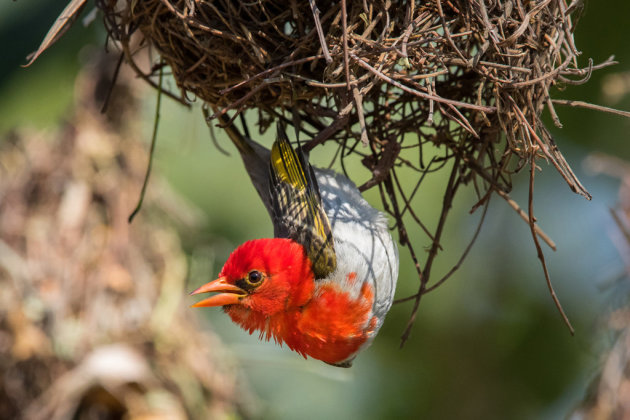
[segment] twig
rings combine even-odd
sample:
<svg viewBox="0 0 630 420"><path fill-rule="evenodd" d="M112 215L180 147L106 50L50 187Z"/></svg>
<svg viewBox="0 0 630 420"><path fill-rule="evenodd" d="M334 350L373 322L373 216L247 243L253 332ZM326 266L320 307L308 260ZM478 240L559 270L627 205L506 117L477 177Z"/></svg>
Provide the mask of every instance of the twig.
<svg viewBox="0 0 630 420"><path fill-rule="evenodd" d="M138 203L128 218L128 223L132 222L136 215L140 210L144 199L150 176L152 167L155 148L160 117L160 113L162 90L158 88L158 93L156 102L156 106L152 136L149 154L149 158L145 175L139 198ZM163 66L160 66L158 85L161 87L163 79Z"/></svg>
<svg viewBox="0 0 630 420"><path fill-rule="evenodd" d="M341 0L342 22L342 37L344 58L344 62L345 74L346 78L347 90L349 91L351 90L350 81L349 60L348 56L347 23L347 17L346 0ZM356 94L355 97L356 100Z"/></svg>
<svg viewBox="0 0 630 420"><path fill-rule="evenodd" d="M428 293L434 290L442 284L456 272L460 268L473 246L477 239L485 220L490 200L490 196L485 204L481 217L478 223L472 238L457 262L442 278L430 287L425 290L425 293Z"/></svg>
<svg viewBox="0 0 630 420"><path fill-rule="evenodd" d="M470 241L457 262L440 280L430 287L426 288L424 292L426 294L434 290L445 282L449 278L460 268L477 239L485 220L490 200L488 199L485 203L481 218ZM393 302L395 304L403 303L417 298L417 294L415 294L404 298L398 299Z"/></svg>
<svg viewBox="0 0 630 420"><path fill-rule="evenodd" d="M529 200L528 198L529 208L529 223L530 229L537 253L537 256L541 263L548 289L553 300L559 312L571 334L574 335L574 329L565 313L552 285L546 263L542 249L540 245L535 227L535 219L533 211L533 197L535 173L536 166L534 160L530 164Z"/></svg>
<svg viewBox="0 0 630 420"><path fill-rule="evenodd" d="M115 86L124 57L124 53L121 52L115 68L114 73L105 98L100 112L103 114L106 112L113 90Z"/></svg>
<svg viewBox="0 0 630 420"><path fill-rule="evenodd" d="M358 88L353 86L352 90L353 98L357 108L357 113L361 135L361 141L365 148L368 144L369 140L367 132L367 126L365 120L364 112L362 104L362 97Z"/></svg>
<svg viewBox="0 0 630 420"><path fill-rule="evenodd" d="M231 109L234 109L240 107L240 105L244 103L251 97L261 90L262 90L265 85L264 83L256 86L251 90L244 95L239 99L211 115L210 118L211 120L219 117L223 115ZM241 110L239 109L232 118L233 120L239 114Z"/></svg>
<svg viewBox="0 0 630 420"><path fill-rule="evenodd" d="M435 238L432 243L422 275L420 279L421 283L417 293L410 317L401 337L401 348L409 337L416 318L422 295L425 293L431 270L434 261L437 255L441 239L447 216L452 205L452 201L458 186L457 175L460 169L459 164L460 159L458 155L455 155L453 165L447 185L445 190L440 218L436 229Z"/></svg>
<svg viewBox="0 0 630 420"><path fill-rule="evenodd" d="M630 111L625 111L619 110L612 108L594 104L588 103L583 101L560 99L552 99L552 102L555 104L584 108L599 111L617 115L628 118L630 118Z"/></svg>
<svg viewBox="0 0 630 420"><path fill-rule="evenodd" d="M496 112L496 107L484 106L467 103L463 102L440 97L435 95L429 95L406 86L387 76L364 61L353 53L349 55L362 67L371 72L383 80L403 90L404 91L425 99L431 99L437 102L454 105L459 107L471 109L488 113L492 113Z"/></svg>
<svg viewBox="0 0 630 420"><path fill-rule="evenodd" d="M322 143L328 139L335 133L340 130L343 126L347 124L348 120L348 116L352 108L352 103L350 102L347 106L340 111L337 117L330 125L320 132L302 147L306 153L310 152L314 147Z"/></svg>
<svg viewBox="0 0 630 420"><path fill-rule="evenodd" d="M177 96L168 90L164 90L161 84L157 84L150 78L151 74L145 74L138 66L133 59L133 53L130 51L129 46L126 42L121 42L121 45L126 58L127 58L127 62L133 69L137 75L141 77L144 81L155 89L160 93L158 94L163 94L167 96L181 104L187 107L190 107L190 105L186 100L182 98ZM162 63L161 69L164 64Z"/></svg>
<svg viewBox="0 0 630 420"><path fill-rule="evenodd" d="M435 1L443 30L449 44L455 51L460 58L466 62L469 61L468 60L459 49L455 44L451 36L450 31L446 23L443 12L442 7L442 0L435 0Z"/></svg>
<svg viewBox="0 0 630 420"><path fill-rule="evenodd" d="M562 155L555 150L553 156L549 149L549 145L542 141L532 126L530 125L525 116L511 96L509 99L512 103L512 108L515 112L517 118L521 121L522 125L536 142L543 153L565 180L569 186L573 191L582 195L590 201L591 196L581 184L576 176L564 161L559 161L557 158L558 155L563 160Z"/></svg>
<svg viewBox="0 0 630 420"><path fill-rule="evenodd" d="M583 75L593 70L597 70L618 64L618 62L614 60L614 55L611 55L608 59L601 63L596 65L589 66L589 68L583 69L566 68L561 74L566 75Z"/></svg>
<svg viewBox="0 0 630 420"><path fill-rule="evenodd" d="M322 52L327 63L332 63L332 58L330 55L326 42L321 23L319 16L320 12L315 3L315 0L309 0L309 2L312 12L317 32L320 42L322 48Z"/></svg>
<svg viewBox="0 0 630 420"><path fill-rule="evenodd" d="M526 223L529 223L530 218L528 214L505 192L499 189L495 189L498 195L506 201L517 213ZM534 224L534 228L538 236L554 251L558 250L557 249L555 242L540 228L538 224Z"/></svg>
<svg viewBox="0 0 630 420"><path fill-rule="evenodd" d="M225 95L230 92L244 85L252 82L258 79L270 74L274 77L277 73L276 72L282 69L287 67L300 65L309 62L322 58L323 58L323 55L317 55L306 57L302 59L290 61L273 67L269 69L263 71L259 73L228 88L223 89L218 92L222 95Z"/></svg>

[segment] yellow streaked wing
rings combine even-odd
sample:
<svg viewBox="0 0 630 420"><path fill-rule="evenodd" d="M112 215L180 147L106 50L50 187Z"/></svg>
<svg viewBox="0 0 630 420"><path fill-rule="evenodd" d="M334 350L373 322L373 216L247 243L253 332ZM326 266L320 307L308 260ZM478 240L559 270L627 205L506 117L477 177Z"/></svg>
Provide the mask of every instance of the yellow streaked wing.
<svg viewBox="0 0 630 420"><path fill-rule="evenodd" d="M286 237L294 240L302 245L311 261L316 278L325 278L336 269L336 260L330 224L322 205L318 186L312 168L301 153L294 150L289 142L283 130L279 125L278 132L278 137L271 150L270 169L270 189L274 220L275 233L277 237Z"/></svg>

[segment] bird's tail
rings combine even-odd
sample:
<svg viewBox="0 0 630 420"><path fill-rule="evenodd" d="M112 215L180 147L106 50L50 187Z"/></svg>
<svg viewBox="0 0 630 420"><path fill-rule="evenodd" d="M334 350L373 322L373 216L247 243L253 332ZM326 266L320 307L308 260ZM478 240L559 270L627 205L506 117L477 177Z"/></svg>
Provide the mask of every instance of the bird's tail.
<svg viewBox="0 0 630 420"><path fill-rule="evenodd" d="M219 117L225 131L238 150L251 181L271 216L272 212L269 191L269 181L268 168L270 156L270 151L263 146L252 140L242 135L230 121L229 117L223 114Z"/></svg>
<svg viewBox="0 0 630 420"><path fill-rule="evenodd" d="M238 150L241 155L256 154L254 149L252 145L253 141L248 141L234 126L230 121L229 117L225 115L221 115L220 118L222 125L225 131Z"/></svg>

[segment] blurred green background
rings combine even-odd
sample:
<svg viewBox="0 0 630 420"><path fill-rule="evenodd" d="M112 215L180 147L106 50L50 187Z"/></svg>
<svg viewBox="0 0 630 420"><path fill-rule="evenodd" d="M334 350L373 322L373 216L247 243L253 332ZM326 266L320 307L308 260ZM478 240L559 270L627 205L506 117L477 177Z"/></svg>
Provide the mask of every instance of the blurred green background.
<svg viewBox="0 0 630 420"><path fill-rule="evenodd" d="M394 306L374 345L358 358L352 370L343 370L302 358L271 343L262 343L238 328L219 310L206 310L209 323L235 352L252 387L262 400L264 418L428 418L469 418L552 419L564 417L583 396L588 383L598 369L606 342L601 323L620 287L613 282L625 268L610 237L616 230L607 208L616 203L618 181L586 172L582 163L588 154L597 151L630 159L630 120L597 112L557 106L564 128L560 130L548 124L570 164L593 196L591 203L572 193L553 168L544 164L535 189L536 215L542 228L557 242L558 252L545 251L553 283L566 311L577 332L572 338L561 320L548 293L527 225L501 200L494 198L479 240L461 269L449 281L423 299L411 339L399 350L400 337L412 308L409 303ZM247 239L272 235L270 221L227 138L219 136L219 143L231 153L227 158L212 144L198 106L189 111L165 99L155 158L157 172L166 177L178 192L205 211L206 223L203 231L181 233L190 255L190 289L214 278L230 251ZM0 62L0 133L18 126L52 129L69 114L73 100L73 82L87 49L104 45L105 36L100 17L86 28L79 22L30 68L21 68L27 54L35 49L67 0L0 3L0 38L4 56ZM621 32L630 15L630 3L625 0L587 3L576 34L577 47L583 52L580 65L586 66L591 56L597 64L613 54L621 64L595 73L588 84L553 92L554 97L582 100L630 110L630 96L623 89L623 72L630 79L630 51L627 33ZM458 196L434 275L439 278L458 258L472 236L479 214L467 214L475 200L470 190ZM421 217L434 218L442 198L441 184L446 173L428 181L414 203ZM401 249L401 268L397 297L404 297L417 290L417 279L406 249ZM144 108L144 136L149 143L156 94L148 90ZM513 197L524 206L527 200L527 172L516 176ZM330 159L330 148L317 151L313 160L325 166ZM381 206L374 190L366 195L375 206ZM427 245L418 233L416 250Z"/></svg>

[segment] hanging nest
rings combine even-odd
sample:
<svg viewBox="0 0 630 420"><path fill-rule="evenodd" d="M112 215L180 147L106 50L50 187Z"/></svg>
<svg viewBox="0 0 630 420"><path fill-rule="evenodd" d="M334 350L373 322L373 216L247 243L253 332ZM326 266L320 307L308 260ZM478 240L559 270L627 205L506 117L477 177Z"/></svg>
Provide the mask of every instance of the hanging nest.
<svg viewBox="0 0 630 420"><path fill-rule="evenodd" d="M102 10L108 33L137 74L164 93L186 104L195 96L207 105L209 120L218 119L223 127L247 110L257 111L259 129L264 132L275 119L281 119L301 133L307 152L323 142L336 143L340 148L333 158L342 161L358 154L372 177L361 182L352 174L347 174L365 190L378 185L384 208L395 220L401 244L408 247L417 266L420 281L410 325L422 295L442 283L454 270L429 284L431 268L440 247L441 234L455 194L463 184L472 184L479 198L472 210L485 206L494 192L507 201L530 226L544 268L539 238L554 246L535 223L530 198L529 213L522 210L509 196L512 174L529 164L532 190L537 157L552 163L573 191L591 199L572 171L540 118L545 107L557 126L561 126L553 104L584 105L550 98L552 86L585 83L594 69L613 64L612 58L599 65L578 66L572 16L580 11L579 1L554 0L530 1L441 0L396 2L364 0L218 1L164 0L123 1L99 0L96 6ZM448 171L440 219L434 227L415 214L412 201L426 175L438 171ZM432 242L426 257L418 258L408 238L410 228L417 228ZM181 91L173 93L158 85L157 74L168 68ZM148 47L160 56L149 68L137 60L137 53ZM397 171L413 171L415 182L409 189L399 181ZM69 5L66 18L77 14Z"/></svg>

